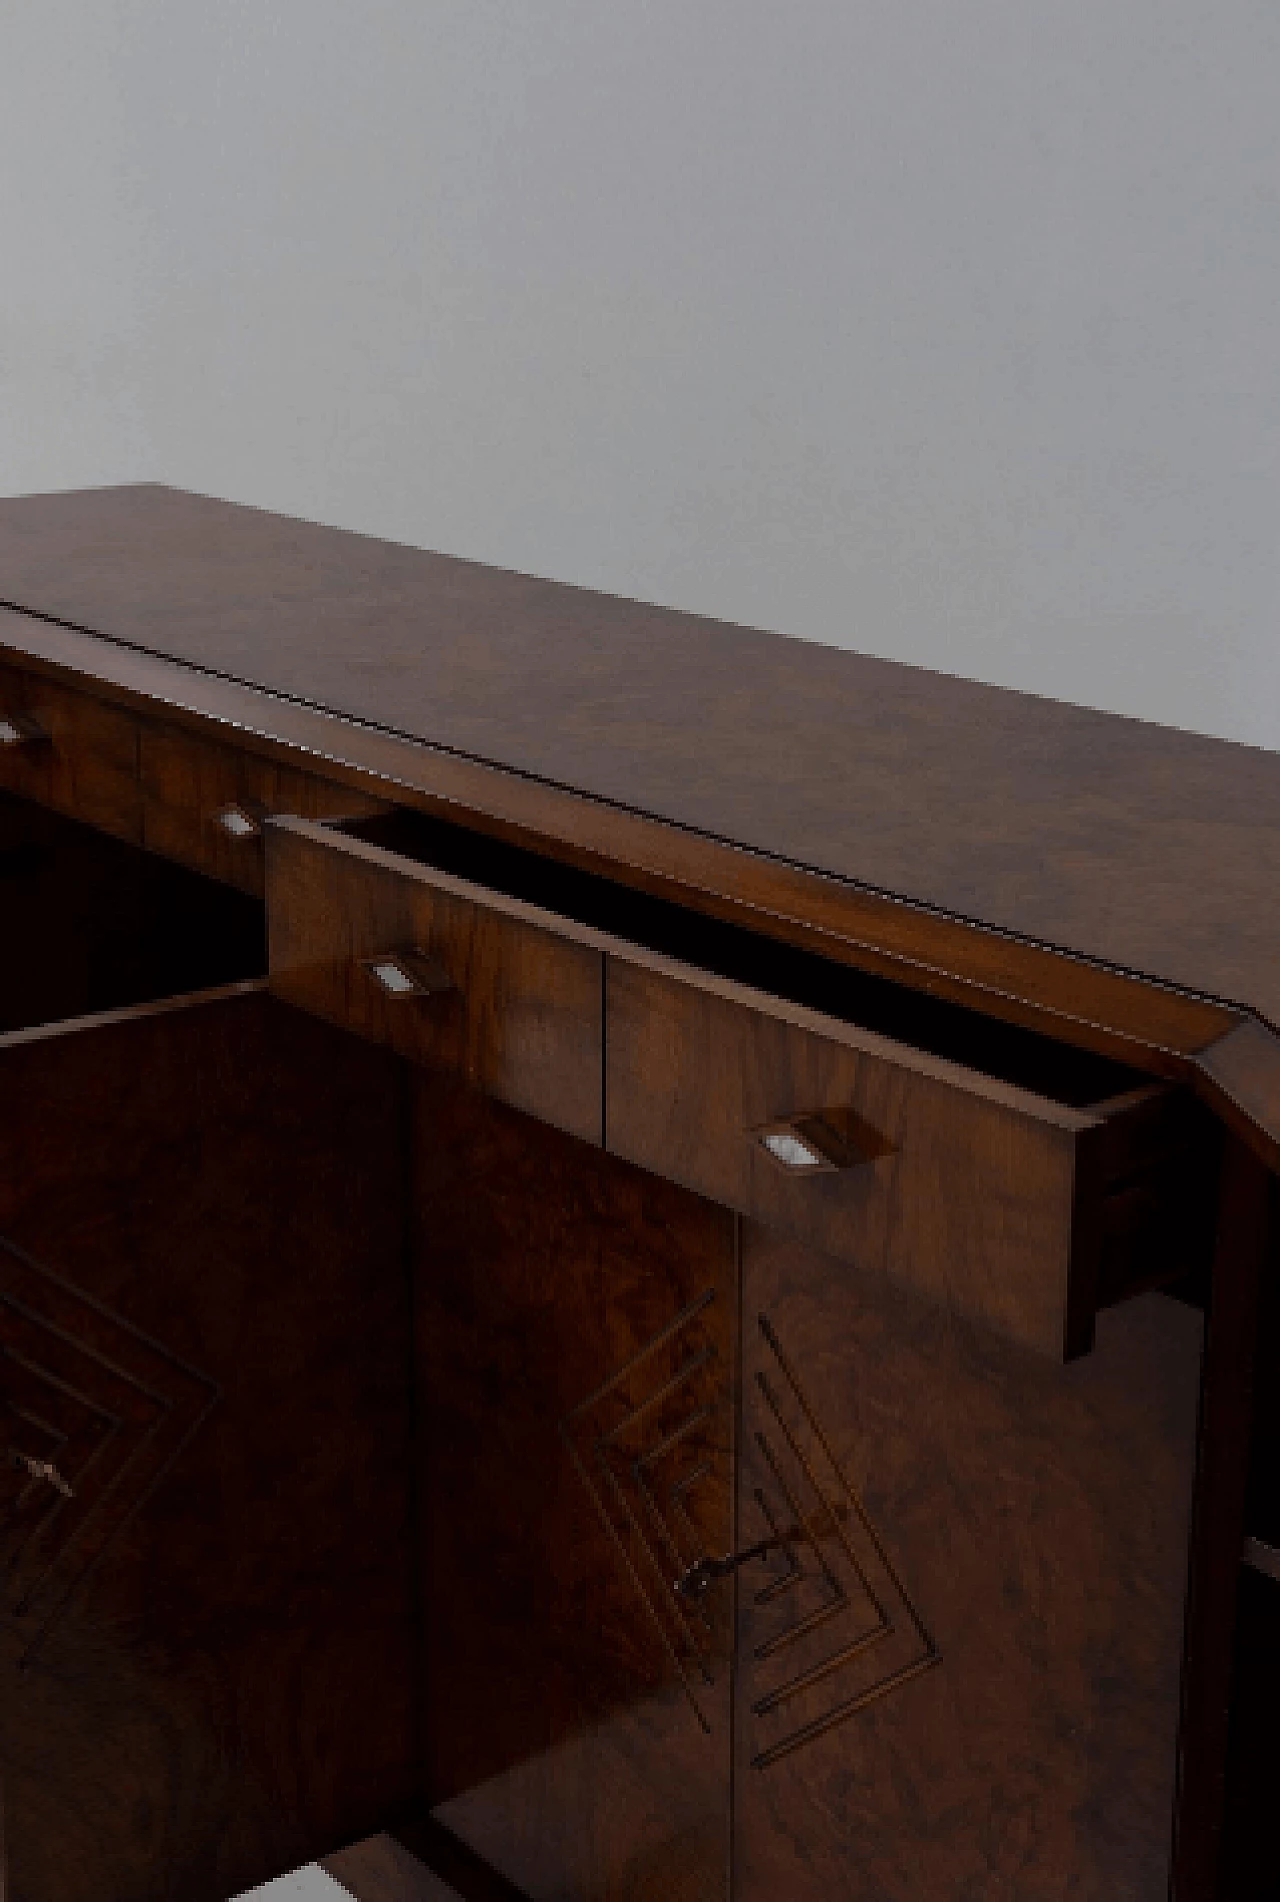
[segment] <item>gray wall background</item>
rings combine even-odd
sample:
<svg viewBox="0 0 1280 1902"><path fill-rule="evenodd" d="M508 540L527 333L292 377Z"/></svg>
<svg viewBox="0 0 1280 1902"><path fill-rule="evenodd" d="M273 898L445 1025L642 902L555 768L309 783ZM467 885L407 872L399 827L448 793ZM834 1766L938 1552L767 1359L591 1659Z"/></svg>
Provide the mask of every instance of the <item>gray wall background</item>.
<svg viewBox="0 0 1280 1902"><path fill-rule="evenodd" d="M153 478L498 563L1271 747L1280 746L1280 110L1280 8L1259 0L463 0L0 0L0 493Z"/></svg>
<svg viewBox="0 0 1280 1902"><path fill-rule="evenodd" d="M0 492L152 478L639 597L1266 745L1280 744L1280 559L1276 529L1280 376L1280 9L1261 0L557 0L0 0Z"/></svg>

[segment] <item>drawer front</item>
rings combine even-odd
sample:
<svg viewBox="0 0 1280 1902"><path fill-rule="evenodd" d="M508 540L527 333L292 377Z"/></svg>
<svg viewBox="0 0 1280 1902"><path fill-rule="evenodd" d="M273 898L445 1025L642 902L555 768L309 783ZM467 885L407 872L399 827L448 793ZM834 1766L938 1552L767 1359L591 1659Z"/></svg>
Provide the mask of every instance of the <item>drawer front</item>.
<svg viewBox="0 0 1280 1902"><path fill-rule="evenodd" d="M262 822L272 814L291 813L313 819L378 811L379 802L313 774L162 723L147 723L141 731L139 755L143 808L143 842L148 847L261 898L265 889Z"/></svg>
<svg viewBox="0 0 1280 1902"><path fill-rule="evenodd" d="M802 1240L898 1279L962 1314L984 1319L1002 1334L1061 1359L1067 1350L1078 1152L1091 1135L1090 1116L1045 1102L1042 1115L1002 1099L999 1084L987 1096L855 1045L829 1038L666 976L610 958L606 974L606 1144L610 1151ZM767 1154L757 1131L823 1112L851 1112L868 1160L845 1168L788 1169Z"/></svg>
<svg viewBox="0 0 1280 1902"><path fill-rule="evenodd" d="M140 721L134 714L59 683L13 668L0 668L0 721L18 730L20 737L0 743L0 786L137 844L142 838L142 804L138 773Z"/></svg>
<svg viewBox="0 0 1280 1902"><path fill-rule="evenodd" d="M233 743L209 739L18 668L0 667L0 789L15 792L260 897L264 889L262 821L282 811L318 819L377 812L383 802L306 771L261 757Z"/></svg>
<svg viewBox="0 0 1280 1902"><path fill-rule="evenodd" d="M285 819L266 828L270 983L280 997L423 1063L463 1077L496 1098L594 1144L600 1141L602 1096L602 954L458 893L456 882L416 866L398 869L367 848ZM389 995L365 961L415 951L425 953L449 988L418 995Z"/></svg>

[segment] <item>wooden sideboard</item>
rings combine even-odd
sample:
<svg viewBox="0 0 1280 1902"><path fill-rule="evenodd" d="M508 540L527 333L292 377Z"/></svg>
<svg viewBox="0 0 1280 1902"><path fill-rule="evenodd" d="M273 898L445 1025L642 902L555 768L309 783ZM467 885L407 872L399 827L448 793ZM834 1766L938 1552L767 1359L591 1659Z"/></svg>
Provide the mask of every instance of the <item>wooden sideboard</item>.
<svg viewBox="0 0 1280 1902"><path fill-rule="evenodd" d="M1165 1902L1265 1902L1280 1882L1267 1822L1280 1761L1280 1412L1276 1176L1280 1154L1280 758L151 486L0 501L0 1486L0 1741L8 1902L214 1902L383 1831L467 1902Z"/></svg>

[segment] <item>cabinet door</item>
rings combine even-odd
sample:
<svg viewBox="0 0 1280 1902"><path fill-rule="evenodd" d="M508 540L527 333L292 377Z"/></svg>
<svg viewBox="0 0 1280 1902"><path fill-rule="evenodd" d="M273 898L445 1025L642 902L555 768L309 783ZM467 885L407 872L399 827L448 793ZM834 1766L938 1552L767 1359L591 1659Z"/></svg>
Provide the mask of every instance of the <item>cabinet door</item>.
<svg viewBox="0 0 1280 1902"><path fill-rule="evenodd" d="M9 1902L217 1902L375 1829L412 1791L408 1328L395 1065L387 1056L252 991L187 1006L157 1006L104 1021L0 1037L0 1379L5 1460L0 1468L0 1765L4 1774Z"/></svg>
<svg viewBox="0 0 1280 1902"><path fill-rule="evenodd" d="M1061 1902L1068 1897L1165 1902L1168 1881L1202 1325L1198 1311L1155 1293L1103 1313L1092 1354L1060 1368L881 1279L744 1222L738 1542L785 1533L768 1555L738 1573L734 1868L736 1901L966 1902L1005 1894L1022 1902Z"/></svg>
<svg viewBox="0 0 1280 1902"><path fill-rule="evenodd" d="M732 1216L441 1076L415 1074L416 1307L426 1792L437 1819L526 1895L566 1902L723 1902L728 1892L730 1603L726 1596L690 1607L674 1591L675 1580L696 1557L729 1549L734 1297Z"/></svg>

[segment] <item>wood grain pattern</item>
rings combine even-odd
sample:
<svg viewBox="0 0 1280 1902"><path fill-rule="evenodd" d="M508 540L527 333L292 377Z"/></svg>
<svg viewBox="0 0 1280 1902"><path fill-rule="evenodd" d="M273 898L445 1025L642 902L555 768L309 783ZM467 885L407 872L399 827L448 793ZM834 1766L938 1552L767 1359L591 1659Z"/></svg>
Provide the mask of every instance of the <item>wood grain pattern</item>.
<svg viewBox="0 0 1280 1902"><path fill-rule="evenodd" d="M1179 1230L1190 1227L1191 1192L1213 1133L1174 1113L1182 1100L1127 1071L1024 1035L1019 1039L891 986L842 980L840 968L793 956L785 971L736 938L730 942L612 886L559 873L534 855L502 853L464 830L378 821L347 832L289 819L270 826L273 983L284 997L468 1078L575 1133L599 1140L594 1098L599 1061L596 953L610 972L604 1059L608 1146L623 1157L833 1249L877 1260L957 1307L1061 1357L1089 1350L1096 1307L1181 1272ZM751 1135L780 1116L853 1109L884 1152L873 1166L822 1182L781 1173ZM363 958L419 943L457 980L458 995L388 1000L371 980ZM807 995L924 1040L925 1049L794 1001ZM486 984L477 930L512 974ZM795 995L768 994L722 974L740 966L762 982L791 986ZM1085 1136L1105 1122L1096 1171L1085 1179ZM708 970L649 948L671 943L712 963Z"/></svg>
<svg viewBox="0 0 1280 1902"><path fill-rule="evenodd" d="M249 899L25 798L0 792L0 1032L259 976L265 971L266 951L263 909Z"/></svg>
<svg viewBox="0 0 1280 1902"><path fill-rule="evenodd" d="M1065 957L1022 936L955 919L921 902L908 902L716 842L510 772L367 727L0 607L0 630L11 648L55 676L66 670L109 686L125 704L181 710L186 731L226 736L228 730L262 757L287 760L302 755L322 761L327 778L368 791L394 786L400 799L590 871L600 872L711 917L747 923L759 932L864 970L880 972L929 992L1169 1076L1185 1076L1188 1056L1229 1029L1241 1012L1076 956Z"/></svg>
<svg viewBox="0 0 1280 1902"><path fill-rule="evenodd" d="M1073 1229L1080 1212L1079 1142L1109 1112L1055 1104L835 1022L811 1018L813 1028L610 958L606 994L606 1143L611 1151L740 1211L868 1267L875 1267L960 1313L1056 1358L1089 1348L1102 1232L1093 1239L1093 1256L1073 1248ZM766 1156L751 1132L780 1118L837 1107L851 1109L882 1138L886 1152L860 1168L813 1177L784 1173ZM1114 1117L1142 1119L1141 1102L1129 1102ZM1088 1284L1084 1312L1070 1275Z"/></svg>
<svg viewBox="0 0 1280 1902"><path fill-rule="evenodd" d="M382 802L303 770L259 756L241 746L208 741L170 723L144 722L139 735L139 768L144 804L143 841L148 849L168 856L261 898L264 888L264 856L262 835L237 839L217 822L218 813L236 805L259 822L274 814L295 813L312 819L377 811Z"/></svg>
<svg viewBox="0 0 1280 1902"><path fill-rule="evenodd" d="M217 812L237 803L256 816L290 811L314 818L379 811L381 801L291 765L257 755L233 740L214 741L112 702L99 692L82 691L42 675L0 665L0 714L31 719L47 737L47 743L0 750L0 786L261 897L263 888L262 838L235 839L215 823Z"/></svg>
<svg viewBox="0 0 1280 1902"><path fill-rule="evenodd" d="M421 1804L395 1817L388 1833L396 1851L410 1856L444 1885L447 1896L461 1902L532 1902L525 1892L512 1883Z"/></svg>
<svg viewBox="0 0 1280 1902"><path fill-rule="evenodd" d="M0 715L31 718L47 737L47 742L0 750L0 788L26 796L132 843L142 842L142 802L138 779L138 718L92 693L79 691L39 676L0 666Z"/></svg>
<svg viewBox="0 0 1280 1902"><path fill-rule="evenodd" d="M1280 1016L1272 950L1280 922L1280 762L1266 753L403 547L152 486L13 499L0 506L0 598L143 648L795 864Z"/></svg>
<svg viewBox="0 0 1280 1902"><path fill-rule="evenodd" d="M728 1759L698 1749L667 1599L633 1590L653 1555L636 1526L563 1485L605 1441L573 1437L625 1388L638 1418L670 1400L625 1384L694 1337L733 1360L701 1307L644 1356L659 1316L709 1272L721 1322L735 1287L724 1214L425 1070L411 1082L419 1215L416 1354L426 1377L417 1568L441 1621L409 1664L407 1375L384 1379L400 1121L391 1060L257 998L213 1007L269 1027L186 1041L192 1010L0 1043L0 1193L33 1260L63 1242L117 1318L129 1308L157 1361L119 1332L97 1414L49 1402L38 1453L86 1459L99 1412L142 1457L192 1400L164 1353L231 1394L240 1376L274 1439L265 1470L242 1432L226 1470L192 1442L202 1513L166 1495L174 1550L142 1507L93 1591L58 1621L51 1676L28 1671L2 1713L22 1902L68 1902L89 1880L131 1902L206 1895L196 1863L243 1882L385 1824L425 1749L430 1797L529 1893L633 1898L724 1894ZM1272 757L163 491L139 488L0 504L0 595L56 620L0 608L0 707L44 716L49 745L0 754L0 786L256 891L259 869L205 833L210 806L229 798L320 813L393 796L691 908L1188 1083L1271 1170L1280 1165L1280 764ZM1184 1493L1204 1273L1181 1305L1136 1291L1167 1274L1213 1164L1203 1127L1152 1135L1142 1107L1117 1127L1059 1104L1026 1147L1006 1084L973 1090L963 1116L924 1116L936 1068L889 1068L867 1100L911 1135L912 1189L816 1231L848 1256L841 1264L751 1227L743 1267L774 1333L743 1339L751 1381L786 1347L899 1581L855 1545L893 1620L901 1682L833 1724L831 1694L874 1666L871 1648L779 1696L768 1637L740 1618L736 1872L745 1892L973 1898L1163 1897L1156 1822L1170 1813L1168 1740L1181 1585L1170 1558ZM297 977L300 1001L599 1141L600 964L607 947L523 941L409 874L384 891L311 866L282 911L314 932L325 956ZM1249 1360L1249 1222L1231 1218L1213 1274L1181 1766L1177 1902L1206 1902L1214 1879ZM836 1087L782 1012L724 1077L707 1025L736 1000L704 975L690 1022L649 1010L629 1056L638 1158L813 1239L790 1195L852 1191L724 1166L728 1134L780 1089ZM360 930L426 935L441 920L470 989L449 1016L398 1018L343 977ZM56 1275L9 1254L9 1420L33 1421L29 1329L54 1339ZM404 1454L359 1491L378 1524L315 1585L353 1508L324 1450L377 1416ZM83 967L42 961L33 934L0 954L15 1023L95 992ZM78 915L96 957L103 923L61 895L19 838L8 868L58 946ZM252 1536L217 1613L189 1554L236 1512ZM1095 1354L1064 1371L969 1325L975 1311L1043 1347L1065 1312L1069 1351L1105 1302ZM713 1504L693 1505L686 1533L730 1541L730 1428L713 1429ZM307 1501L301 1542L269 1544L264 1524L297 1474ZM5 1470L11 1541L31 1534L34 1469ZM744 1396L741 1518L768 1477L750 1466L760 1386ZM729 1617L713 1613L714 1723L722 1730ZM312 1439L268 1378L267 1359L306 1389ZM1066 1196L1055 1274L1025 1275ZM218 1237L245 1278L232 1342ZM706 1420L720 1421L731 1385L704 1364ZM121 941L135 963L151 937L135 899ZM365 1720L337 1739L321 1724L322 1697ZM585 1405L562 1407L590 1363L606 1370ZM327 1116L351 1115L348 1183ZM683 979L641 958L618 984ZM625 1503L647 1467L639 1457L613 1474ZM87 1082L75 1051L116 1052ZM1227 1205L1244 1166L1228 1145Z"/></svg>
<svg viewBox="0 0 1280 1902"><path fill-rule="evenodd" d="M390 1835L385 1832L321 1860L321 1868L359 1902L459 1902L457 1891L435 1875Z"/></svg>
<svg viewBox="0 0 1280 1902"><path fill-rule="evenodd" d="M402 1055L454 1072L499 1098L589 1141L599 1142L602 1092L601 954L461 893L460 889L339 836L284 822L268 828L269 954L272 987L282 998L395 1048ZM390 998L364 966L362 959L417 946L429 952L449 974L456 989L430 999Z"/></svg>
<svg viewBox="0 0 1280 1902"><path fill-rule="evenodd" d="M272 760L311 758L332 781L376 791L393 785L403 802L456 818L569 863L607 872L713 916L748 918L758 930L959 999L1011 1021L1037 1024L1050 1033L1135 1060L1190 1053L1231 1025L1239 1011L1130 972L1042 946L1023 934L984 927L920 900L910 901L725 843L484 762L326 712L0 606L0 643L46 677L94 682L122 704L167 712L188 731L232 740Z"/></svg>
<svg viewBox="0 0 1280 1902"><path fill-rule="evenodd" d="M1202 1082L1207 1101L1220 1106L1223 1093L1187 1059L1231 1030L1242 1009L1193 995L1082 953L1077 944L1044 945L1022 932L949 915L939 904L873 891L853 877L836 878L707 838L511 772L501 764L476 762L431 745L395 736L151 655L0 607L0 625L11 650L33 664L39 679L69 674L109 687L123 704L180 711L186 731L216 734L230 729L260 757L288 761L301 755L321 760L333 782L373 792L394 784L402 797L427 809L460 812L470 823L592 870L602 870L710 915L749 920L763 932L987 1011L996 1019L1026 1024L1168 1076ZM1280 1046L1262 1024L1252 1069L1267 1086L1251 1093L1252 1108L1263 1118L1280 1088ZM1257 983L1257 959L1230 974L1205 968L1195 980L1277 1012ZM1242 1125L1272 1166L1280 1151L1280 1120L1252 1124L1243 1116Z"/></svg>
<svg viewBox="0 0 1280 1902"><path fill-rule="evenodd" d="M680 1607L673 1580L701 1550L725 1550L729 1536L733 1283L731 1217L444 1078L420 1071L415 1078L416 1360L422 1402L421 1573L425 1612L426 1791L437 1818L527 1895L570 1902L712 1902L727 1895L729 1626L724 1612L706 1624Z"/></svg>
<svg viewBox="0 0 1280 1902"><path fill-rule="evenodd" d="M217 1902L365 1834L412 1795L414 1638L409 1583L407 1284L401 1219L397 1103L391 1059L257 993L123 1017L80 1030L0 1040L0 1296L7 1435L68 1463L74 1496L44 1511L5 1477L0 1723L10 1865L7 1902Z"/></svg>
<svg viewBox="0 0 1280 1902"><path fill-rule="evenodd" d="M734 1894L743 1902L819 1902L865 1895L879 1902L969 1902L1005 1894L1024 1902L1166 1902L1189 1518L1203 1326L1196 1310L1155 1294L1101 1316L1094 1355L1060 1369L883 1281L748 1223L743 1225L742 1394L738 1539L749 1542L796 1503L825 1519L825 1535L738 1573Z"/></svg>
<svg viewBox="0 0 1280 1902"><path fill-rule="evenodd" d="M1272 1173L1280 1172L1280 1043L1269 1027L1250 1019L1238 1025L1201 1052L1196 1064L1200 1092L1213 1112L1255 1152Z"/></svg>

